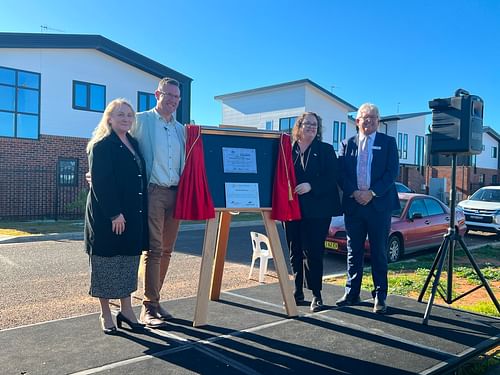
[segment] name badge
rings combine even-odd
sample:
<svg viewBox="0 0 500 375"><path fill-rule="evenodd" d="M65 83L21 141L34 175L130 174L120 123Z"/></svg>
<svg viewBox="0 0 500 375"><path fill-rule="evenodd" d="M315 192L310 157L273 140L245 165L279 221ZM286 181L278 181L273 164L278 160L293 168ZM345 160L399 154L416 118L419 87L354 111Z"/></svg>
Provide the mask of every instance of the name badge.
<svg viewBox="0 0 500 375"><path fill-rule="evenodd" d="M381 150L381 147L379 146L372 146L372 150Z"/></svg>

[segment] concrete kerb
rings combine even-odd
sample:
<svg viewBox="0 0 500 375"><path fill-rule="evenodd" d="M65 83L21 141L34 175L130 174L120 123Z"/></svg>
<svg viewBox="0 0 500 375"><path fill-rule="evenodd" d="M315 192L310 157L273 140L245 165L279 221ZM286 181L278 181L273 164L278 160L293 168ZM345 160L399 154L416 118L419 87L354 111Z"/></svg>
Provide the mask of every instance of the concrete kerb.
<svg viewBox="0 0 500 375"><path fill-rule="evenodd" d="M8 236L0 235L0 244L24 243L28 242L47 241L74 240L83 240L83 232L69 232L67 233L54 233L50 234L19 236ZM231 223L231 227L243 227L248 226L263 225L263 223L260 219L256 221L235 221ZM180 227L180 231L185 231L200 230L205 228L206 223L201 223L197 224L182 224Z"/></svg>

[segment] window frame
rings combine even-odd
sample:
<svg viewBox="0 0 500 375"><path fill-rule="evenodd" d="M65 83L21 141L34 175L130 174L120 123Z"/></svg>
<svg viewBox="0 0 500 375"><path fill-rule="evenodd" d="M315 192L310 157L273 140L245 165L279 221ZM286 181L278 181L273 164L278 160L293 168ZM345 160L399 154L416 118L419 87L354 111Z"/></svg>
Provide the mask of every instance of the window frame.
<svg viewBox="0 0 500 375"><path fill-rule="evenodd" d="M157 101L154 93L150 93L141 91L138 91L137 94L137 112L142 112L153 109L156 105ZM141 96L146 96L147 105L145 106L147 107L146 109L142 109L140 106L140 102ZM155 103L152 107L150 106L151 102L151 97L154 98Z"/></svg>
<svg viewBox="0 0 500 375"><path fill-rule="evenodd" d="M340 130L339 141L340 143L344 140L346 139L346 132L347 126L346 122L341 122L340 125Z"/></svg>
<svg viewBox="0 0 500 375"><path fill-rule="evenodd" d="M294 126L297 119L297 116L293 116L291 117L284 117L279 119L279 131L287 131L290 135ZM284 129L282 126L282 122L285 122L285 120L288 124L288 128Z"/></svg>
<svg viewBox="0 0 500 375"><path fill-rule="evenodd" d="M101 84L76 80L72 80L72 108L76 110L80 110L100 113L104 112L106 105L106 86ZM104 88L103 93L104 97L103 98L103 106L102 110L98 109L91 109L91 86L96 86ZM86 106L81 106L77 105L75 100L76 98L76 85L82 85L86 86Z"/></svg>
<svg viewBox="0 0 500 375"><path fill-rule="evenodd" d="M13 126L13 135L0 135L0 138L6 138L13 139L11 138L34 140L38 140L40 137L41 97L41 88L42 84L41 79L41 73L20 69L0 65L1 69L9 70L14 72L14 84L8 83L0 83L0 87L9 87L14 89L14 107L12 110L8 109L0 109L0 113L12 114L14 119ZM37 113L33 112L19 111L19 93L21 89L36 92L38 95L36 104L37 106ZM36 133L36 137L29 137L19 136L19 115L32 116L36 116L37 120ZM19 73L28 73L38 77L38 87L34 88L29 86L19 86Z"/></svg>
<svg viewBox="0 0 500 375"><path fill-rule="evenodd" d="M335 151L338 151L340 142L339 140L340 130L340 122L338 121L333 121L333 132L332 145Z"/></svg>

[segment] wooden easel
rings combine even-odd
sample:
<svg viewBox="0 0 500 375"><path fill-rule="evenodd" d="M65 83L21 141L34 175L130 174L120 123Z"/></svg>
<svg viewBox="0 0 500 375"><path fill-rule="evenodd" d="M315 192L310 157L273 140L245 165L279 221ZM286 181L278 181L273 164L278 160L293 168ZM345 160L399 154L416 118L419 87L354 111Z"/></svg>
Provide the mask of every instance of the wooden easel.
<svg viewBox="0 0 500 375"><path fill-rule="evenodd" d="M216 209L216 213L215 218L207 220L203 249L196 303L193 325L195 327L207 324L208 305L209 299L213 301L219 300L226 252L231 220L231 216L230 211L236 211L233 209ZM275 221L271 219L271 213L270 209L261 209L259 210L235 210L242 212L260 212L263 218L267 234L269 238L275 266L278 276L281 291L287 315L293 317L298 315L297 307L293 296L291 283L285 261Z"/></svg>

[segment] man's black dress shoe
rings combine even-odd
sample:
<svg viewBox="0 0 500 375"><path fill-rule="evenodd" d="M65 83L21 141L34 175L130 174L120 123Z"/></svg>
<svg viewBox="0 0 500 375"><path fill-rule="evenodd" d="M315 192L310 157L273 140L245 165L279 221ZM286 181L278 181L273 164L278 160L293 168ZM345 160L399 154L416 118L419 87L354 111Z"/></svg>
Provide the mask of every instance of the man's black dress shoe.
<svg viewBox="0 0 500 375"><path fill-rule="evenodd" d="M387 306L384 299L380 299L377 297L375 297L374 303L373 312L380 314L385 314L387 311Z"/></svg>
<svg viewBox="0 0 500 375"><path fill-rule="evenodd" d="M317 297L313 297L310 307L310 311L312 312L316 312L321 311L324 307L323 302L322 304L322 299Z"/></svg>
<svg viewBox="0 0 500 375"><path fill-rule="evenodd" d="M361 300L359 295L354 297L347 295L349 294L344 294L341 298L336 301L336 305L339 306L350 306L358 304L362 301Z"/></svg>

